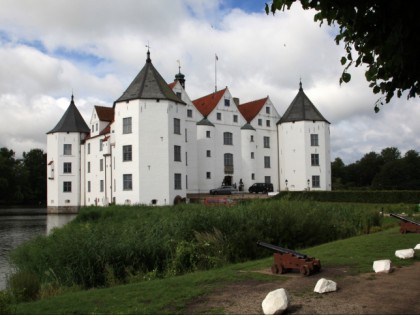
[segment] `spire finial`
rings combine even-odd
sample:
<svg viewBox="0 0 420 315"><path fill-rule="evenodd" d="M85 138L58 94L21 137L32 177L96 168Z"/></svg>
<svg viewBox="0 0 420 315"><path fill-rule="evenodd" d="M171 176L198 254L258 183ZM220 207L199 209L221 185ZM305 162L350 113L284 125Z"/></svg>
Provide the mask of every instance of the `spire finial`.
<svg viewBox="0 0 420 315"><path fill-rule="evenodd" d="M177 60L179 70L179 74L181 74L180 69L181 69L181 65L180 60Z"/></svg>
<svg viewBox="0 0 420 315"><path fill-rule="evenodd" d="M150 46L148 41L148 44L145 46L148 48L147 53L147 60L145 61L150 62L151 62L150 55Z"/></svg>
<svg viewBox="0 0 420 315"><path fill-rule="evenodd" d="M73 91L72 89L71 99L71 103L74 103L74 98Z"/></svg>
<svg viewBox="0 0 420 315"><path fill-rule="evenodd" d="M303 90L302 87L302 81L300 77L299 88L299 90Z"/></svg>

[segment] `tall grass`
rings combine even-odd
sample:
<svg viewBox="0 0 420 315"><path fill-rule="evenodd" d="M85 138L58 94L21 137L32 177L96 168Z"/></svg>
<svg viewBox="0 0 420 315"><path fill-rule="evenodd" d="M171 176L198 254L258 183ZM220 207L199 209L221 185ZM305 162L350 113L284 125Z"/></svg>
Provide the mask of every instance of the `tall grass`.
<svg viewBox="0 0 420 315"><path fill-rule="evenodd" d="M306 247L369 232L373 226L381 226L381 217L377 211L361 209L350 204L325 204L308 201L295 201L274 200L253 202L231 207L207 207L196 204L180 205L172 207L116 206L105 208L88 207L82 210L75 220L61 229L56 229L49 237L41 236L19 247L10 256L19 271L28 271L37 275L43 284L52 282L67 286L78 285L86 288L112 285L129 281L131 278L142 279L179 274L267 256L266 250L256 247L256 241L260 240L293 249Z"/></svg>

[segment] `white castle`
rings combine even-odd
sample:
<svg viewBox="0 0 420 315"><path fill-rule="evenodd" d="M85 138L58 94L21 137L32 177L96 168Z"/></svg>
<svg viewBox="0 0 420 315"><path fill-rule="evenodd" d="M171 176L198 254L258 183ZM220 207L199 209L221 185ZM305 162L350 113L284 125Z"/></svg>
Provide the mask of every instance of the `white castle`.
<svg viewBox="0 0 420 315"><path fill-rule="evenodd" d="M296 96L282 117L279 115L269 97L242 104L231 93L227 87L192 101L185 90L185 76L179 72L172 83L168 84L154 67L148 50L145 65L126 90L114 103L112 107L94 106L88 126L76 107L72 96L70 105L57 125L47 133L48 188L47 203L49 213L76 213L81 206L95 205L124 204L170 205L181 201L189 194L206 193L222 184L229 185L242 184L245 191L255 182L273 183L274 191L331 190L330 137L329 123L316 108L305 94L301 84Z"/></svg>

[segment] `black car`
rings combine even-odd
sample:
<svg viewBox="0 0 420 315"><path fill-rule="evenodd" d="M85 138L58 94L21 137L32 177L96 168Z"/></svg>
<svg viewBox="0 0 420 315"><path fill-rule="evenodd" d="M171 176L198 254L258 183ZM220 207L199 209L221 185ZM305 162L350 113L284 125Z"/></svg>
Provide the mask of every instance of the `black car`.
<svg viewBox="0 0 420 315"><path fill-rule="evenodd" d="M264 193L273 192L273 184L269 183L254 183L253 185L248 188L249 193L260 193L260 192Z"/></svg>
<svg viewBox="0 0 420 315"><path fill-rule="evenodd" d="M210 194L215 195L230 195L234 193L238 193L238 190L232 186L222 186L220 187L215 189L211 189L210 192Z"/></svg>

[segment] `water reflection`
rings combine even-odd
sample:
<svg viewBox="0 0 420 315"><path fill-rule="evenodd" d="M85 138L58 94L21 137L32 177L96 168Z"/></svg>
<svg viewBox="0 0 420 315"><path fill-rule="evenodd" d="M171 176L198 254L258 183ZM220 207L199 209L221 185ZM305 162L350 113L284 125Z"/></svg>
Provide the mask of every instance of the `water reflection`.
<svg viewBox="0 0 420 315"><path fill-rule="evenodd" d="M14 208L12 209L0 209L0 291L6 287L6 277L11 271L8 256L11 250L15 248L22 243L40 235L47 235L55 228L59 228L74 219L76 215L62 215L54 214L46 215L46 209L22 209Z"/></svg>

